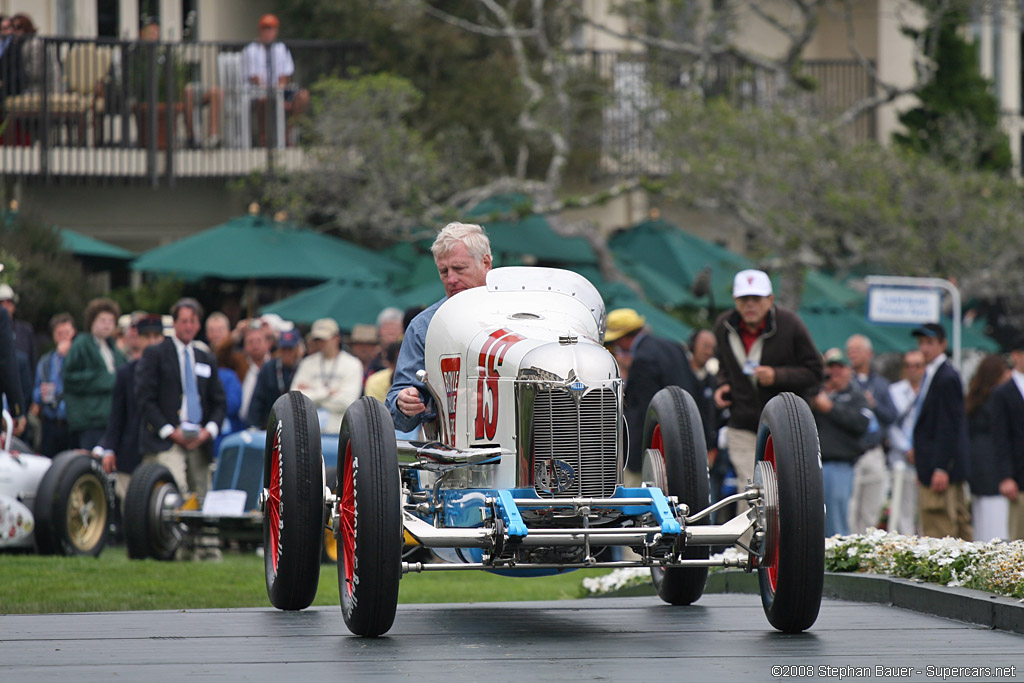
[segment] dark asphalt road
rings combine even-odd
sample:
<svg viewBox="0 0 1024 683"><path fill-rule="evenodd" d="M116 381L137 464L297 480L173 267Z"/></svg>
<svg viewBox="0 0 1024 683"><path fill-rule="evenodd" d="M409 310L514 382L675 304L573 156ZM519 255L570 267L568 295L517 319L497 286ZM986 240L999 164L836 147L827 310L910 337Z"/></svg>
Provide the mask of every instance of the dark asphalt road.
<svg viewBox="0 0 1024 683"><path fill-rule="evenodd" d="M393 631L381 639L361 639L348 635L338 608L318 608L295 614L263 609L96 613L0 616L0 678L5 681L166 681L187 678L276 682L394 680L457 681L771 681L788 672L796 679L921 681L1024 680L1024 637L878 604L825 600L817 624L806 634L784 636L769 627L756 595L709 594L692 607L670 607L654 597L615 598L554 602L400 606ZM892 676L877 667L907 667L910 675ZM979 671L943 673L940 667L977 667ZM1013 675L999 678L996 666ZM790 668L773 673L773 666Z"/></svg>

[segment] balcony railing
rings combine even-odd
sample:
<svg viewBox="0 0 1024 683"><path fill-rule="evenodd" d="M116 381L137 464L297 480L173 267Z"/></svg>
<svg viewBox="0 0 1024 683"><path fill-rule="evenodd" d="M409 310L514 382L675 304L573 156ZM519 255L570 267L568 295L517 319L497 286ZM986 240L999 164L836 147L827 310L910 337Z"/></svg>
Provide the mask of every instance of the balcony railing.
<svg viewBox="0 0 1024 683"><path fill-rule="evenodd" d="M364 66L370 59L366 44L329 41L297 41L270 49L273 59L246 43L168 43L39 38L20 46L20 60L4 60L9 72L0 74L0 172L5 176L45 182L119 182L171 185L182 179L229 178L274 168L286 171L306 167L300 121L308 106L308 87L324 74L346 75L350 67ZM662 173L667 162L657 153L653 130L663 116L653 84L676 88L696 87L695 78L678 60L662 60L647 53L579 52L574 62L578 70L598 79L605 94L599 126L585 127L578 140L586 149L601 150L595 173L606 176ZM807 62L803 65L818 87L802 96L805 109L814 116L833 116L869 93L872 84L860 66L851 61ZM740 67L725 58L702 71L700 86L707 94L725 94L744 106L767 106L779 100L775 76ZM874 136L874 117L864 113L848 130L858 140ZM284 70L283 49L294 63L294 72L285 87L258 76Z"/></svg>
<svg viewBox="0 0 1024 683"><path fill-rule="evenodd" d="M271 167L295 168L303 165L301 118L309 103L309 86L319 77L331 74L344 76L351 67L366 64L366 44L329 41L295 41L266 50L244 43L169 43L39 38L16 46L20 59L8 59L0 77L0 170L5 176L39 179L45 182L108 181L171 185L183 178L235 177ZM291 71L286 84L276 77Z"/></svg>

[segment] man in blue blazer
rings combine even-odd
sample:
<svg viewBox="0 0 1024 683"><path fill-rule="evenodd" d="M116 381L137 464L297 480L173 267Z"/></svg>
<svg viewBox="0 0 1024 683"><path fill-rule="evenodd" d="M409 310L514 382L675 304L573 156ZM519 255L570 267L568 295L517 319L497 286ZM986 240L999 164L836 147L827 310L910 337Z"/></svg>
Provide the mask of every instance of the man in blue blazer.
<svg viewBox="0 0 1024 683"><path fill-rule="evenodd" d="M224 391L219 379L215 356L193 345L193 341L200 328L202 309L196 299L182 298L171 307L175 335L145 349L136 372L136 393L141 413L140 447L145 459L154 459L166 465L183 491L195 493L202 502L209 487L209 467L212 460L212 444L226 415L226 401ZM199 405L189 397L189 385L194 386Z"/></svg>
<svg viewBox="0 0 1024 683"><path fill-rule="evenodd" d="M1024 540L1024 498L1020 495L1024 486L1024 334L1014 341L1011 351L1011 356L1014 368L1010 380L997 387L992 393L993 405L992 436L996 467L996 477L999 482L999 493L1009 500L1009 540Z"/></svg>
<svg viewBox="0 0 1024 683"><path fill-rule="evenodd" d="M935 323L928 323L912 331L927 365L925 380L917 400L915 427L913 431L913 447L908 453L908 460L915 465L918 478L918 510L923 535L937 537L951 536L972 541L973 533L963 485L970 473L969 446L963 390L959 374L949 363L946 355L947 343L944 327Z"/></svg>

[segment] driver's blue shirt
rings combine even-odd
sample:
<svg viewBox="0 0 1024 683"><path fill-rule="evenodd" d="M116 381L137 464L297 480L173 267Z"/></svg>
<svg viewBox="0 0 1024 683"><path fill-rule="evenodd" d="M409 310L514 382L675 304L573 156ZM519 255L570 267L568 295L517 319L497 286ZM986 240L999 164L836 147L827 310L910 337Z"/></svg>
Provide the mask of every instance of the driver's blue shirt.
<svg viewBox="0 0 1024 683"><path fill-rule="evenodd" d="M429 395L423 383L416 380L416 372L425 368L425 338L429 324L436 311L447 300L446 296L421 312L411 321L405 332L398 358L391 386L386 399L386 406L392 415L395 428L400 431L408 432L417 428L419 424L435 419L436 415ZM420 390L421 395L427 408L425 412L410 416L401 412L397 405L397 395L404 387L414 387Z"/></svg>

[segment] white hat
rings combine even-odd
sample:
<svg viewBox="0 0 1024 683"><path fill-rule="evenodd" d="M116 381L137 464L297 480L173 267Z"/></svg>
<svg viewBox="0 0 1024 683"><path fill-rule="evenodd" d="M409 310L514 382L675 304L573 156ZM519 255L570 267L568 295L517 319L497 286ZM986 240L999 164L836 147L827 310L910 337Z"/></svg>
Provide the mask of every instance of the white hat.
<svg viewBox="0 0 1024 683"><path fill-rule="evenodd" d="M314 339L320 339L324 340L331 339L340 334L340 330L336 321L331 318L322 318L315 321L311 328L310 337Z"/></svg>
<svg viewBox="0 0 1024 683"><path fill-rule="evenodd" d="M9 284L4 283L0 285L0 301L7 301L5 300L17 301L17 298L13 289Z"/></svg>
<svg viewBox="0 0 1024 683"><path fill-rule="evenodd" d="M269 326L276 336L287 329L291 329L295 326L291 323L287 322L279 315L272 313L268 313L260 316L259 320L264 324Z"/></svg>
<svg viewBox="0 0 1024 683"><path fill-rule="evenodd" d="M771 281L765 272L758 270L749 269L738 272L734 278L733 293L733 298L738 298L746 296L770 296L773 292Z"/></svg>

